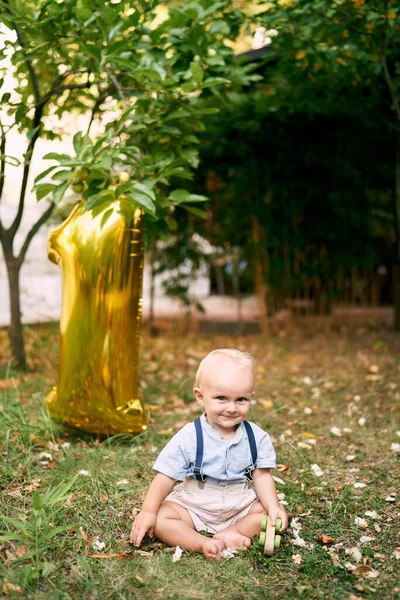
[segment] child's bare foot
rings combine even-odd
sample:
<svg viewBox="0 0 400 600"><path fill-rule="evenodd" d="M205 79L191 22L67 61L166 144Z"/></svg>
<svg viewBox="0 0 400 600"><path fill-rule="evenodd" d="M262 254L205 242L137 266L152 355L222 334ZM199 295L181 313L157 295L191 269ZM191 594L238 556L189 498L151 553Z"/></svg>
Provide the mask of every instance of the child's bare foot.
<svg viewBox="0 0 400 600"><path fill-rule="evenodd" d="M234 550L240 548L245 549L249 548L251 544L251 539L235 531L231 531L228 529L217 534L212 538L215 540L222 540L226 548L230 548Z"/></svg>
<svg viewBox="0 0 400 600"><path fill-rule="evenodd" d="M218 539L216 541L215 537L211 539L210 538L206 538L203 544L203 553L207 559L213 559L220 562L221 556L221 552L225 549L225 545L223 541Z"/></svg>

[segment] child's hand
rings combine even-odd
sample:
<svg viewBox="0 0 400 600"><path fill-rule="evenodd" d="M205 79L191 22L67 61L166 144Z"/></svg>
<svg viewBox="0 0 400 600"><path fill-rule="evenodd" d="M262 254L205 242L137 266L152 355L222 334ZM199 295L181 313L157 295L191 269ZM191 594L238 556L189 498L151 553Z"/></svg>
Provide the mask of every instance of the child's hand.
<svg viewBox="0 0 400 600"><path fill-rule="evenodd" d="M282 505L279 504L269 510L269 516L271 524L274 527L278 518L281 518L282 524L279 533L282 533L286 529L288 525L288 515L286 511Z"/></svg>
<svg viewBox="0 0 400 600"><path fill-rule="evenodd" d="M154 532L156 521L156 514L151 512L141 511L135 518L132 527L130 535L130 542L137 547L139 547L144 536L147 532L152 539L154 536Z"/></svg>

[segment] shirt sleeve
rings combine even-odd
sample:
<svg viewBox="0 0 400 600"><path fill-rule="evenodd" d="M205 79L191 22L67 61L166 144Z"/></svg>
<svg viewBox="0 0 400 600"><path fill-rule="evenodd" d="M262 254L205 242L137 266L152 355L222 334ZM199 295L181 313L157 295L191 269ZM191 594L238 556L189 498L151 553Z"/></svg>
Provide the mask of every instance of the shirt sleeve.
<svg viewBox="0 0 400 600"><path fill-rule="evenodd" d="M264 432L261 428L257 427L256 437L257 441L257 468L267 468L269 469L276 468L276 454L270 437L268 433Z"/></svg>
<svg viewBox="0 0 400 600"><path fill-rule="evenodd" d="M188 470L190 463L185 449L187 437L187 425L172 438L163 449L158 456L152 468L152 469L176 480L182 481L186 479Z"/></svg>

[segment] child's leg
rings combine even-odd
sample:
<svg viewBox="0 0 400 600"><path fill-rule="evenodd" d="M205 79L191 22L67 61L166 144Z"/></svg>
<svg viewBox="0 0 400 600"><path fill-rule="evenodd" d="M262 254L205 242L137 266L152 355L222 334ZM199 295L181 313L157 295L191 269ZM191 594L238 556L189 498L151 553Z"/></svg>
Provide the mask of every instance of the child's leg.
<svg viewBox="0 0 400 600"><path fill-rule="evenodd" d="M256 502L253 506L248 514L234 524L228 527L214 536L213 540L220 540L224 542L225 546L233 549L250 547L252 538L256 535L260 533L260 528L262 519L267 513L260 502Z"/></svg>
<svg viewBox="0 0 400 600"><path fill-rule="evenodd" d="M221 552L226 547L222 539L209 538L200 534L195 530L193 522L187 509L174 502L166 501L161 506L157 514L157 518L155 530L156 537L170 546L180 546L188 551L203 552L206 557L219 561L221 557Z"/></svg>

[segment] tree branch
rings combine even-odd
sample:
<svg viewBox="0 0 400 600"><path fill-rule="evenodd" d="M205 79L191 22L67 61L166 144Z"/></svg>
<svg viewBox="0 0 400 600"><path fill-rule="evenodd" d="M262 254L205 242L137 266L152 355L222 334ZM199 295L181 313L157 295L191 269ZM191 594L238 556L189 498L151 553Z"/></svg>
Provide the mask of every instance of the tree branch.
<svg viewBox="0 0 400 600"><path fill-rule="evenodd" d="M106 66L105 69L114 84L119 96L124 103L125 104L127 103L126 98L119 83L117 79L110 69Z"/></svg>
<svg viewBox="0 0 400 600"><path fill-rule="evenodd" d="M0 121L1 136L0 149L0 200L1 202L4 184L5 176L5 158L6 142L6 138L3 126Z"/></svg>
<svg viewBox="0 0 400 600"><path fill-rule="evenodd" d="M397 118L400 122L400 104L393 87L392 80L390 73L388 68L386 59L384 55L381 55L381 62L384 73L385 78L395 110Z"/></svg>
<svg viewBox="0 0 400 600"><path fill-rule="evenodd" d="M28 145L25 157L22 181L21 186L18 209L16 216L9 229L8 228L12 241L20 225L24 209L26 191L30 169L32 154L37 140L40 134L40 127L43 110L43 105L41 105L36 108L33 122L33 129L37 128Z"/></svg>
<svg viewBox="0 0 400 600"><path fill-rule="evenodd" d="M32 61L26 58L25 52L25 48L26 44L21 32L17 24L12 20L12 25L15 31L23 53L26 66L29 72L34 94L36 103L39 103L41 98L38 78L32 64ZM8 0L4 0L4 3L7 7L7 12L10 14L11 18L14 16L12 11L9 6Z"/></svg>
<svg viewBox="0 0 400 600"><path fill-rule="evenodd" d="M24 260L26 253L33 238L40 228L51 215L55 208L55 204L52 203L44 213L40 217L32 227L28 233L22 246L19 255L16 259L20 267Z"/></svg>

